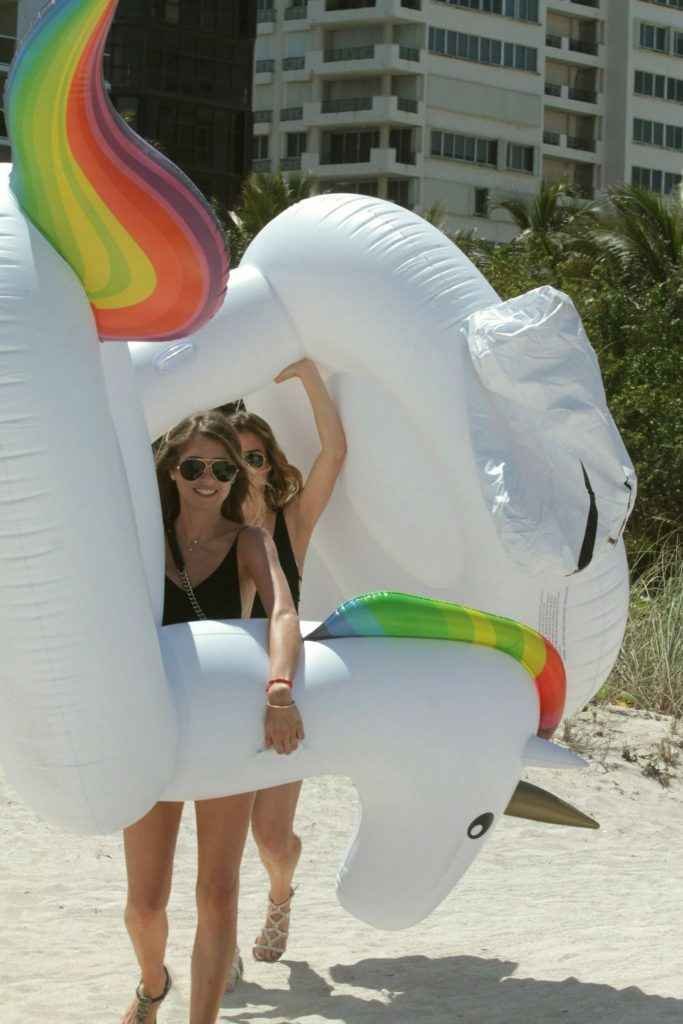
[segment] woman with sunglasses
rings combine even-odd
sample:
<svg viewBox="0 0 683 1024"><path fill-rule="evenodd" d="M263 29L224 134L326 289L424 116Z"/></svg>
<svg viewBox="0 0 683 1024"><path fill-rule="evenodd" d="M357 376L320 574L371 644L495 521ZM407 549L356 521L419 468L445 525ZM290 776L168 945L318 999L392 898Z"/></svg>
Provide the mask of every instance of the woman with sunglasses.
<svg viewBox="0 0 683 1024"><path fill-rule="evenodd" d="M301 646L297 612L271 538L265 530L244 525L242 508L249 492L249 479L236 433L221 412L205 412L184 420L164 437L155 455L167 541L163 625L205 618L226 619L243 617L244 602L257 592L269 619L269 679L264 681L266 696L264 719L265 745L284 755L294 751L304 735L302 721L292 697L292 684ZM198 848L197 907L198 920L192 960L191 1024L215 1024L227 976L233 983L240 972L236 933L239 868L255 794L246 794L195 802ZM168 929L166 911L171 885L173 859L183 804L163 801L123 833L129 891L125 919L143 976L122 1024L152 1024L171 983L164 961Z"/></svg>
<svg viewBox="0 0 683 1024"><path fill-rule="evenodd" d="M320 442L320 449L304 485L300 471L288 462L268 423L258 415L238 411L229 418L238 433L243 458L249 467L251 488L242 507L246 522L263 526L272 536L295 603L298 610L302 567L313 531L331 496L346 455L346 441L341 419L314 362L303 359L285 368L275 379L276 383L299 378L311 405ZM300 781L257 792L252 813L252 831L263 863L268 873L270 885L265 924L254 944L253 955L258 961L275 962L285 953L288 937L293 877L301 852L301 841L292 829L301 787ZM251 617L265 617L266 613L260 594L255 594Z"/></svg>

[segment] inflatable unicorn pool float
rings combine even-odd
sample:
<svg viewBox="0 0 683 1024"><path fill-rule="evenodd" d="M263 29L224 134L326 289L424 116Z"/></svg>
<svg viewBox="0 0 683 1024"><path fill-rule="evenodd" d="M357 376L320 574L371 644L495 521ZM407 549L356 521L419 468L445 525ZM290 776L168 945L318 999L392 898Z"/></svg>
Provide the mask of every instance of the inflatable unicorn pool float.
<svg viewBox="0 0 683 1024"><path fill-rule="evenodd" d="M570 300L549 287L503 303L468 259L440 232L412 213L378 198L321 194L278 216L252 243L226 289L227 263L221 233L208 205L177 168L133 133L110 107L100 71L104 41L117 4L112 0L54 0L28 35L9 75L7 106L15 164L4 170L0 190L0 638L0 758L11 783L39 814L65 828L87 832L118 829L140 818L158 799L191 800L247 791L327 772L350 776L358 789L363 815L339 876L339 899L353 914L379 927L400 928L419 921L449 893L505 812L569 824L596 824L544 791L519 783L525 766L576 767L581 759L549 741L564 712L581 706L606 679L622 641L629 582L621 534L635 496L635 474L606 406L596 359ZM308 738L289 759L261 749L262 684L268 667L263 623L238 621L160 626L164 568L163 533L149 441L190 412L242 396L273 422L294 462L306 466L315 434L290 389L269 384L282 366L307 354L322 365L339 405L349 441L348 463L317 533L303 588L306 642L296 685Z"/></svg>

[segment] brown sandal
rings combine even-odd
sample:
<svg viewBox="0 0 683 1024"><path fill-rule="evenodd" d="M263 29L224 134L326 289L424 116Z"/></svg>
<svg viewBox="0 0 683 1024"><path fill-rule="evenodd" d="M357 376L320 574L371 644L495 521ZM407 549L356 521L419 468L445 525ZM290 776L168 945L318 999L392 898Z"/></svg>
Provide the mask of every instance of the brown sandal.
<svg viewBox="0 0 683 1024"><path fill-rule="evenodd" d="M147 1018L150 1010L154 1007L158 1007L168 994L171 988L172 982L168 969L164 966L166 978L164 988L161 994L156 997L152 997L145 993L141 982L137 985L135 996L135 1000L127 1012L123 1019L122 1024L147 1024Z"/></svg>
<svg viewBox="0 0 683 1024"><path fill-rule="evenodd" d="M266 920L263 928L254 944L252 952L255 959L260 962L273 963L280 959L286 950L288 940L291 908L291 901L295 892L291 888L289 897L281 903L276 904L269 897ZM263 950L270 954L276 954L271 956L260 956L256 954L258 950Z"/></svg>

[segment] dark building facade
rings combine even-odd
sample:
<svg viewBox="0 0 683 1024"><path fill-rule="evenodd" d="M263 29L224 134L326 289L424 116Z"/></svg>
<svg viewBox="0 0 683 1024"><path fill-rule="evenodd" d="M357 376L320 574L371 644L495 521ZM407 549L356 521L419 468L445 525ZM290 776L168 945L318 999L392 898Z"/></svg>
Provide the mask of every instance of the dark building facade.
<svg viewBox="0 0 683 1024"><path fill-rule="evenodd" d="M249 172L251 161L251 97L254 41L256 33L256 5L253 0L121 0L107 45L105 74L115 106L138 133L156 145L186 172L207 197L217 200L224 209L235 203L244 176Z"/></svg>

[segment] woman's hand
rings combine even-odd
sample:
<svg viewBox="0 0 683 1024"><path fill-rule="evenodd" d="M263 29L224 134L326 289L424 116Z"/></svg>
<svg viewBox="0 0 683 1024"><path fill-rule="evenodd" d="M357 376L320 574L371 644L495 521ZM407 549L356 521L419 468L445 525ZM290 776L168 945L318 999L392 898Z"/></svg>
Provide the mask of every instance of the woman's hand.
<svg viewBox="0 0 683 1024"><path fill-rule="evenodd" d="M297 707L292 701L290 688L284 684L272 686L268 693L264 727L266 748L274 748L279 754L289 754L296 750L300 741L304 739L304 729L302 720Z"/></svg>
<svg viewBox="0 0 683 1024"><path fill-rule="evenodd" d="M297 378L303 379L306 375L317 374L319 372L314 362L308 358L303 358L285 367L274 379L274 383L281 383L287 380Z"/></svg>

